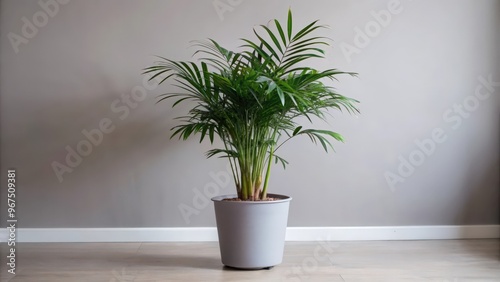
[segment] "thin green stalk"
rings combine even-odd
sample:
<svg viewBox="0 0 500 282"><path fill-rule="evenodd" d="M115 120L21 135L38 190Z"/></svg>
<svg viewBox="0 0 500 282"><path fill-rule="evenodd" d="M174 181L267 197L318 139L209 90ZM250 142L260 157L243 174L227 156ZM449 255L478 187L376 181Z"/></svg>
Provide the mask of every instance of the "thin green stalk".
<svg viewBox="0 0 500 282"><path fill-rule="evenodd" d="M263 186L261 199L266 199L267 197L267 189L269 181L270 176L270 172L272 163L273 149L273 145L271 145L271 148L266 171L265 178Z"/></svg>
<svg viewBox="0 0 500 282"><path fill-rule="evenodd" d="M235 169L235 165L233 165L234 158L229 158L229 161L233 178L234 181L237 189L237 193L239 194L241 193L240 188L241 190L240 185L237 179L237 172ZM225 149L227 150L229 149L227 140L225 135L224 132L221 131L220 133L222 141L223 141Z"/></svg>
<svg viewBox="0 0 500 282"><path fill-rule="evenodd" d="M271 168L272 162L272 158L274 154L274 143L272 143L270 147L270 149L268 159L267 168L265 176L264 185L262 191L262 197L260 198L264 199L267 198L267 191L270 175ZM275 140L277 132L277 128L276 127L271 138L271 140Z"/></svg>

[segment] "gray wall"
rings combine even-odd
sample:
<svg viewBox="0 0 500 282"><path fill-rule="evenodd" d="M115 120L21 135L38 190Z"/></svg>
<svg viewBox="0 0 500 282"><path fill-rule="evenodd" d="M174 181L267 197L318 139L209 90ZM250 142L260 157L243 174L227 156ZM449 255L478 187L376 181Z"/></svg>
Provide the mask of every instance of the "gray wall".
<svg viewBox="0 0 500 282"><path fill-rule="evenodd" d="M205 160L204 152L211 147L208 143L198 144L196 139L185 142L169 139L169 129L176 124L172 118L183 113L184 108L171 109L168 103L154 105L156 95L172 90L168 85L157 87L143 84L141 69L152 64L155 54L177 59L189 59L194 49L188 48L190 40L212 38L231 48L241 44L236 38L252 36L251 27L274 18L285 19L288 6L293 8L297 26L318 19L331 28L322 33L334 39L334 48L328 50L327 60L314 62L316 68L332 67L360 73L359 78L345 77L333 85L342 93L360 100L362 114L357 117L334 113L328 124L316 123L314 127L331 129L342 133L347 141L336 145L336 153L326 154L306 138L289 143L281 152L291 163L287 170L275 165L271 183L271 191L293 196L289 226L446 225L499 223L499 104L500 83L484 88L479 77L500 82L500 1L480 0L401 1L399 6L390 1L253 1L219 0L219 15L212 1L189 1L75 0L49 7L52 15L45 18L38 1L3 0L1 4L0 71L1 110L1 225L6 226L6 168L17 168L19 227L155 227L214 226L213 207L205 198L213 193L228 194L233 192L232 184L226 182L225 162L218 159ZM74 167L59 180L52 166L55 162L66 165L67 146L73 149L86 138L81 131L98 129L101 122L107 132L80 161L72 159ZM33 15L38 26L36 33L21 19L25 17L33 24ZM128 105L121 97L136 96ZM192 214L184 218L181 209ZM150 89L142 96L145 87Z"/></svg>

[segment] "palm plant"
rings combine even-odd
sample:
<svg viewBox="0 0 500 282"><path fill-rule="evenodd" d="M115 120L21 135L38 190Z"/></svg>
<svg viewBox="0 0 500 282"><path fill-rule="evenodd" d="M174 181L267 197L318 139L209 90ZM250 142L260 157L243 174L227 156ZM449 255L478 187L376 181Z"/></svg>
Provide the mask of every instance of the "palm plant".
<svg viewBox="0 0 500 282"><path fill-rule="evenodd" d="M158 102L174 98L173 108L180 103L190 101L193 106L185 116L179 117L182 123L174 127L172 137L177 136L185 140L192 135L199 134L201 143L207 135L212 145L216 135L222 140L223 147L207 151L207 158L217 155L228 158L232 171L239 200L266 200L270 174L272 163L282 162L284 168L287 161L275 153L287 141L299 135L306 135L315 143L320 143L326 152L332 145L330 139L343 141L341 134L327 130L305 129L297 124L297 118L306 117L310 122L312 117L323 119L329 109L345 110L351 113L358 111L354 104L358 101L336 93L334 89L322 82L327 79L336 79L337 75L346 74L355 75L355 73L342 72L335 69L318 70L307 66L307 61L316 58L324 58L324 47L328 45L327 38L313 35L319 29L325 27L314 21L296 32L293 31L292 13L289 9L286 25L274 20L267 26L262 24L258 30L254 29L256 40L242 39L241 51L230 51L213 40L194 42L198 50L194 53L202 56L197 62L176 61L161 57L161 61L145 69L143 73L152 75L151 79L162 77L160 84L172 78L181 92L162 94Z"/></svg>

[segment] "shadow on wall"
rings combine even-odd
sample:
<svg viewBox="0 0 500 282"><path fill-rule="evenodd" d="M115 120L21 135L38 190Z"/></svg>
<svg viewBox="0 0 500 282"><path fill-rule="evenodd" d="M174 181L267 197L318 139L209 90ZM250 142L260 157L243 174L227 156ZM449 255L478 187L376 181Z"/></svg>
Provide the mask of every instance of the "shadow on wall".
<svg viewBox="0 0 500 282"><path fill-rule="evenodd" d="M500 203L500 191L499 168L499 164L497 163L489 166L487 171L485 171L481 177L475 181L473 179L472 172L469 173L469 180L465 187L475 187L467 190L471 192L469 196L465 201L463 211L459 219L458 217L459 224L500 224L500 211L499 207ZM496 213L489 210L493 207L496 207ZM486 198L489 202L485 202Z"/></svg>
<svg viewBox="0 0 500 282"><path fill-rule="evenodd" d="M496 141L497 151L493 153L494 155L483 155L480 157L476 156L475 158L471 156L469 166L467 173L464 177L465 185L469 194L465 200L462 213L457 220L457 224L495 224L500 225L500 148L498 142L500 142L500 114L500 99L492 101L498 105L494 118L498 123L492 125L491 129L497 135L490 135L493 139L491 144L493 148ZM474 152L474 147L480 146L481 142L477 142L472 138L471 148L465 149L462 153L466 154Z"/></svg>
<svg viewBox="0 0 500 282"><path fill-rule="evenodd" d="M497 206L498 210L498 221L500 225L500 179L497 180L498 186L497 190L498 196L498 202ZM498 59L497 68L497 76L498 80L496 81L500 81L500 55L497 51L497 61ZM496 1L497 9L497 22L498 22L497 26L500 26L500 1ZM496 173L498 178L500 178L500 164L497 164L497 169ZM498 105L499 110L498 117L498 123L500 127L500 101ZM500 48L500 36L497 32L497 37L498 41L497 43L497 47ZM500 261L500 246L499 244L498 250L499 254L498 257ZM499 158L500 156L500 143L498 148L499 152ZM499 134L498 138L500 141L500 131Z"/></svg>

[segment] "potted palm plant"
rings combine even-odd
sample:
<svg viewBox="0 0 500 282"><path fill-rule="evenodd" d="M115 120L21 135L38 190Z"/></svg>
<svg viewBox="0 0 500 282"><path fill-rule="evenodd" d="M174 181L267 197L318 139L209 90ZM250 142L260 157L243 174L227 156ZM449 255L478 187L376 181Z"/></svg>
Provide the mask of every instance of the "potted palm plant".
<svg viewBox="0 0 500 282"><path fill-rule="evenodd" d="M237 194L213 197L222 260L223 264L232 267L250 269L272 267L282 262L290 196L267 193L272 164L280 162L285 167L287 161L275 153L285 143L294 137L306 135L315 143L320 143L326 152L332 145L330 140L343 141L342 136L330 130L306 129L299 125L297 118L304 117L312 122L311 117L324 118L329 109L357 112L356 100L341 95L325 82L343 74L356 75L334 69L318 70L307 65L309 59L324 58L324 47L329 45L326 38L314 35L317 30L324 27L314 21L294 33L291 10L285 23L275 20L254 30L256 40L244 39L239 51L228 50L214 40L196 41L198 62L177 61L165 58L144 70L151 78L162 77L160 84L171 78L180 91L161 95L158 102L168 99L174 99L173 106L182 103L189 103L190 108L186 116L180 117L180 124L174 127L172 137L177 136L184 140L198 133L201 143L207 136L211 143L217 142L222 147L208 150L207 157L218 156L227 158L231 168Z"/></svg>

